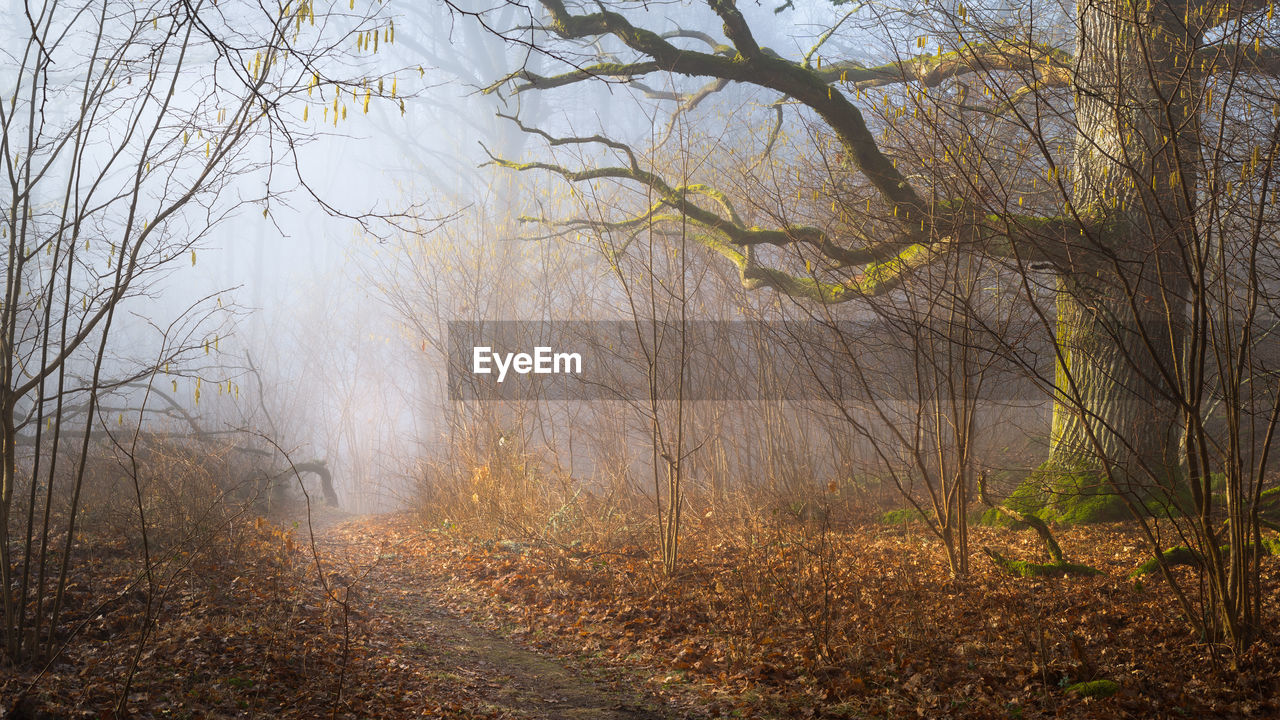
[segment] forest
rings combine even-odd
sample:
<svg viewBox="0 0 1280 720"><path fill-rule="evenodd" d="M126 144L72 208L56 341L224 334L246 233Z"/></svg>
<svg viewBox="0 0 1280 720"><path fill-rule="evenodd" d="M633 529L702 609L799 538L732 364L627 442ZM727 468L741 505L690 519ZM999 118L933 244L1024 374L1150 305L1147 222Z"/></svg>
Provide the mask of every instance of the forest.
<svg viewBox="0 0 1280 720"><path fill-rule="evenodd" d="M0 17L0 252L6 263L0 334L0 718L427 718L660 720L682 718L1280 718L1280 460L1280 29L1270 0L13 0Z"/></svg>

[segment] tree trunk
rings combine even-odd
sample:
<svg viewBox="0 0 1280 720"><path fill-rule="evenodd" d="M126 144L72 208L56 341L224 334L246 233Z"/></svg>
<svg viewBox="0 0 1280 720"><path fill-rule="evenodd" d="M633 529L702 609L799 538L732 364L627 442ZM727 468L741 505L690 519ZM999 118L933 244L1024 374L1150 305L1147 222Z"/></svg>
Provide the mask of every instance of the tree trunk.
<svg viewBox="0 0 1280 720"><path fill-rule="evenodd" d="M1172 392L1180 381L1189 282L1186 252L1195 241L1192 206L1199 177L1198 72L1189 60L1200 38L1185 26L1185 5L1175 2L1133 3L1128 0L1092 0L1078 4L1076 158L1070 179L1072 208L1089 228L1070 247L1072 263L1058 279L1056 398L1051 437L1050 465L1056 468L1094 471L1127 489L1137 483L1172 482L1182 474L1182 420Z"/></svg>
<svg viewBox="0 0 1280 720"><path fill-rule="evenodd" d="M1059 282L1057 309L1057 340L1060 354L1055 373L1057 392L1051 432L1050 466L1058 471L1096 475L1104 490L1136 491L1155 482L1166 487L1182 475L1182 427L1180 411L1170 398L1171 389L1162 370L1173 373L1178 366L1182 331L1163 311L1131 314L1127 297L1116 297L1119 288L1101 288L1091 279L1064 277Z"/></svg>

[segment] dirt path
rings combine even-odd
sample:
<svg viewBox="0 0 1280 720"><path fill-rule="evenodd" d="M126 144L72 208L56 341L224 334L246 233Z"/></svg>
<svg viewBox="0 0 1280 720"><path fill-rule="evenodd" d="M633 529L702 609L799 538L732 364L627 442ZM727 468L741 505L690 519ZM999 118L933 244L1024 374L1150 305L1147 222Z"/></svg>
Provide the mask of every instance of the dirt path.
<svg viewBox="0 0 1280 720"><path fill-rule="evenodd" d="M322 559L339 585L353 583L355 604L364 609L363 627L369 628L368 647L385 655L384 664L409 669L415 677L451 696L465 698L470 711L480 716L526 720L540 719L659 720L676 715L656 708L654 700L616 686L597 668L584 668L580 662L549 656L476 625L442 603L441 585L449 580L427 565L414 549L425 540L425 533L406 518L393 516L344 517L328 510L313 514L312 525Z"/></svg>

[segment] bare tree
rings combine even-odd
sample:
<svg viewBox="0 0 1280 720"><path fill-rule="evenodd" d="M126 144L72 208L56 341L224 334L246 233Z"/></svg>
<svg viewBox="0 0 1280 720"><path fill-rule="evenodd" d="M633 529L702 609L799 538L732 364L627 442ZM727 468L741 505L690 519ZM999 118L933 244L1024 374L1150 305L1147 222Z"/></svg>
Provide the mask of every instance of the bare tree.
<svg viewBox="0 0 1280 720"><path fill-rule="evenodd" d="M59 649L64 591L73 558L80 498L94 427L102 422L101 393L120 382L109 362L129 301L146 292L149 282L181 262L196 263L198 246L215 226L239 212L260 209L265 217L286 190L309 190L291 162L321 119L333 124L373 100L397 102L394 84L356 76L356 58L395 32L390 23L360 12L326 14L311 3L117 2L87 1L26 3L14 37L6 38L1 157L7 190L3 222L6 275L0 321L3 362L0 366L0 562L6 654L15 661ZM194 346L180 343L129 377L153 381ZM34 436L32 456L21 456L16 439L26 429ZM348 217L371 224L379 217L362 211ZM67 497L55 497L54 484L65 476ZM18 503L16 489L25 484L30 493ZM83 433L67 426L84 423Z"/></svg>

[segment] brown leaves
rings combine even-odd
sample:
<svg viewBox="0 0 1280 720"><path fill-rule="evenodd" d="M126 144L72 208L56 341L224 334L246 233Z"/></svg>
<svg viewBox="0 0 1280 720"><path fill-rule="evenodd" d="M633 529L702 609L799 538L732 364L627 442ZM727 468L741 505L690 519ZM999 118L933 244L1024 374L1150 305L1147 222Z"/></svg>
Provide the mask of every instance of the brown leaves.
<svg viewBox="0 0 1280 720"><path fill-rule="evenodd" d="M1207 649L1189 642L1161 587L1137 594L1122 578L1140 553L1132 530L1116 526L1065 530L1063 539L1080 549L1080 560L1107 570L1111 577L1069 581L1007 579L981 562L971 581L951 582L933 539L869 526L822 534L807 528L755 528L747 534L705 523L681 547L687 570L677 579L664 578L654 563L631 547L586 547L575 560L555 546L530 545L518 553L437 533L424 535L418 550L425 570L450 579L444 587L455 607L499 625L512 624L516 636L565 654L587 654L625 669L668 700L715 715L769 713L798 717L843 717L842 713L899 716L1004 717L1045 712L1080 717L1107 717L1224 706L1210 695L1230 697L1230 707L1266 714L1275 679L1247 691L1225 689L1226 675L1188 686L1184 669L1208 665ZM1067 684L1096 679L1113 679L1123 690L1116 698L1092 699L1065 693ZM1030 539L1000 530L974 527L975 542L1007 548Z"/></svg>
<svg viewBox="0 0 1280 720"><path fill-rule="evenodd" d="M1280 651L1266 640L1256 645L1235 675L1209 661L1210 650L1191 641L1171 610L1167 589L1155 582L1140 592L1122 578L1141 553L1131 530L1119 526L1067 530L1063 539L1111 576L1068 581L1008 579L982 563L969 581L950 581L934 540L909 530L886 531L870 526L829 532L793 526L734 529L706 523L691 532L682 550L688 568L677 578L665 578L643 549L630 545L564 548L553 544L474 541L426 531L407 517L381 517L338 527L322 536L319 548L327 576L353 585L347 612L316 583L306 538L268 523L250 523L236 530L233 552L209 553L194 566L191 577L170 589L129 697L134 712L231 716L245 710L284 717L324 716L337 703L339 714L384 717L483 717L495 714L490 702L508 683L501 655L465 667L450 665L452 654L484 634L447 637L438 618L457 612L533 645L583 659L593 669L612 667L623 685L643 688L692 715L1001 717L1043 715L1098 717L1169 715L1263 717L1275 715ZM135 646L146 603L145 593L92 620L46 687L66 688L65 700L43 694L40 701L60 714L103 713L118 698L119 672ZM76 578L68 593L68 609L83 614L96 605L94 588L110 587L109 565L99 565L102 576ZM1113 680L1121 691L1110 699L1065 692L1067 687L1090 680ZM974 527L974 542L1010 549L1026 537ZM1277 563L1265 560L1264 579L1274 589ZM1276 593L1269 591L1267 613L1275 614ZM119 548L85 545L110 556Z"/></svg>

